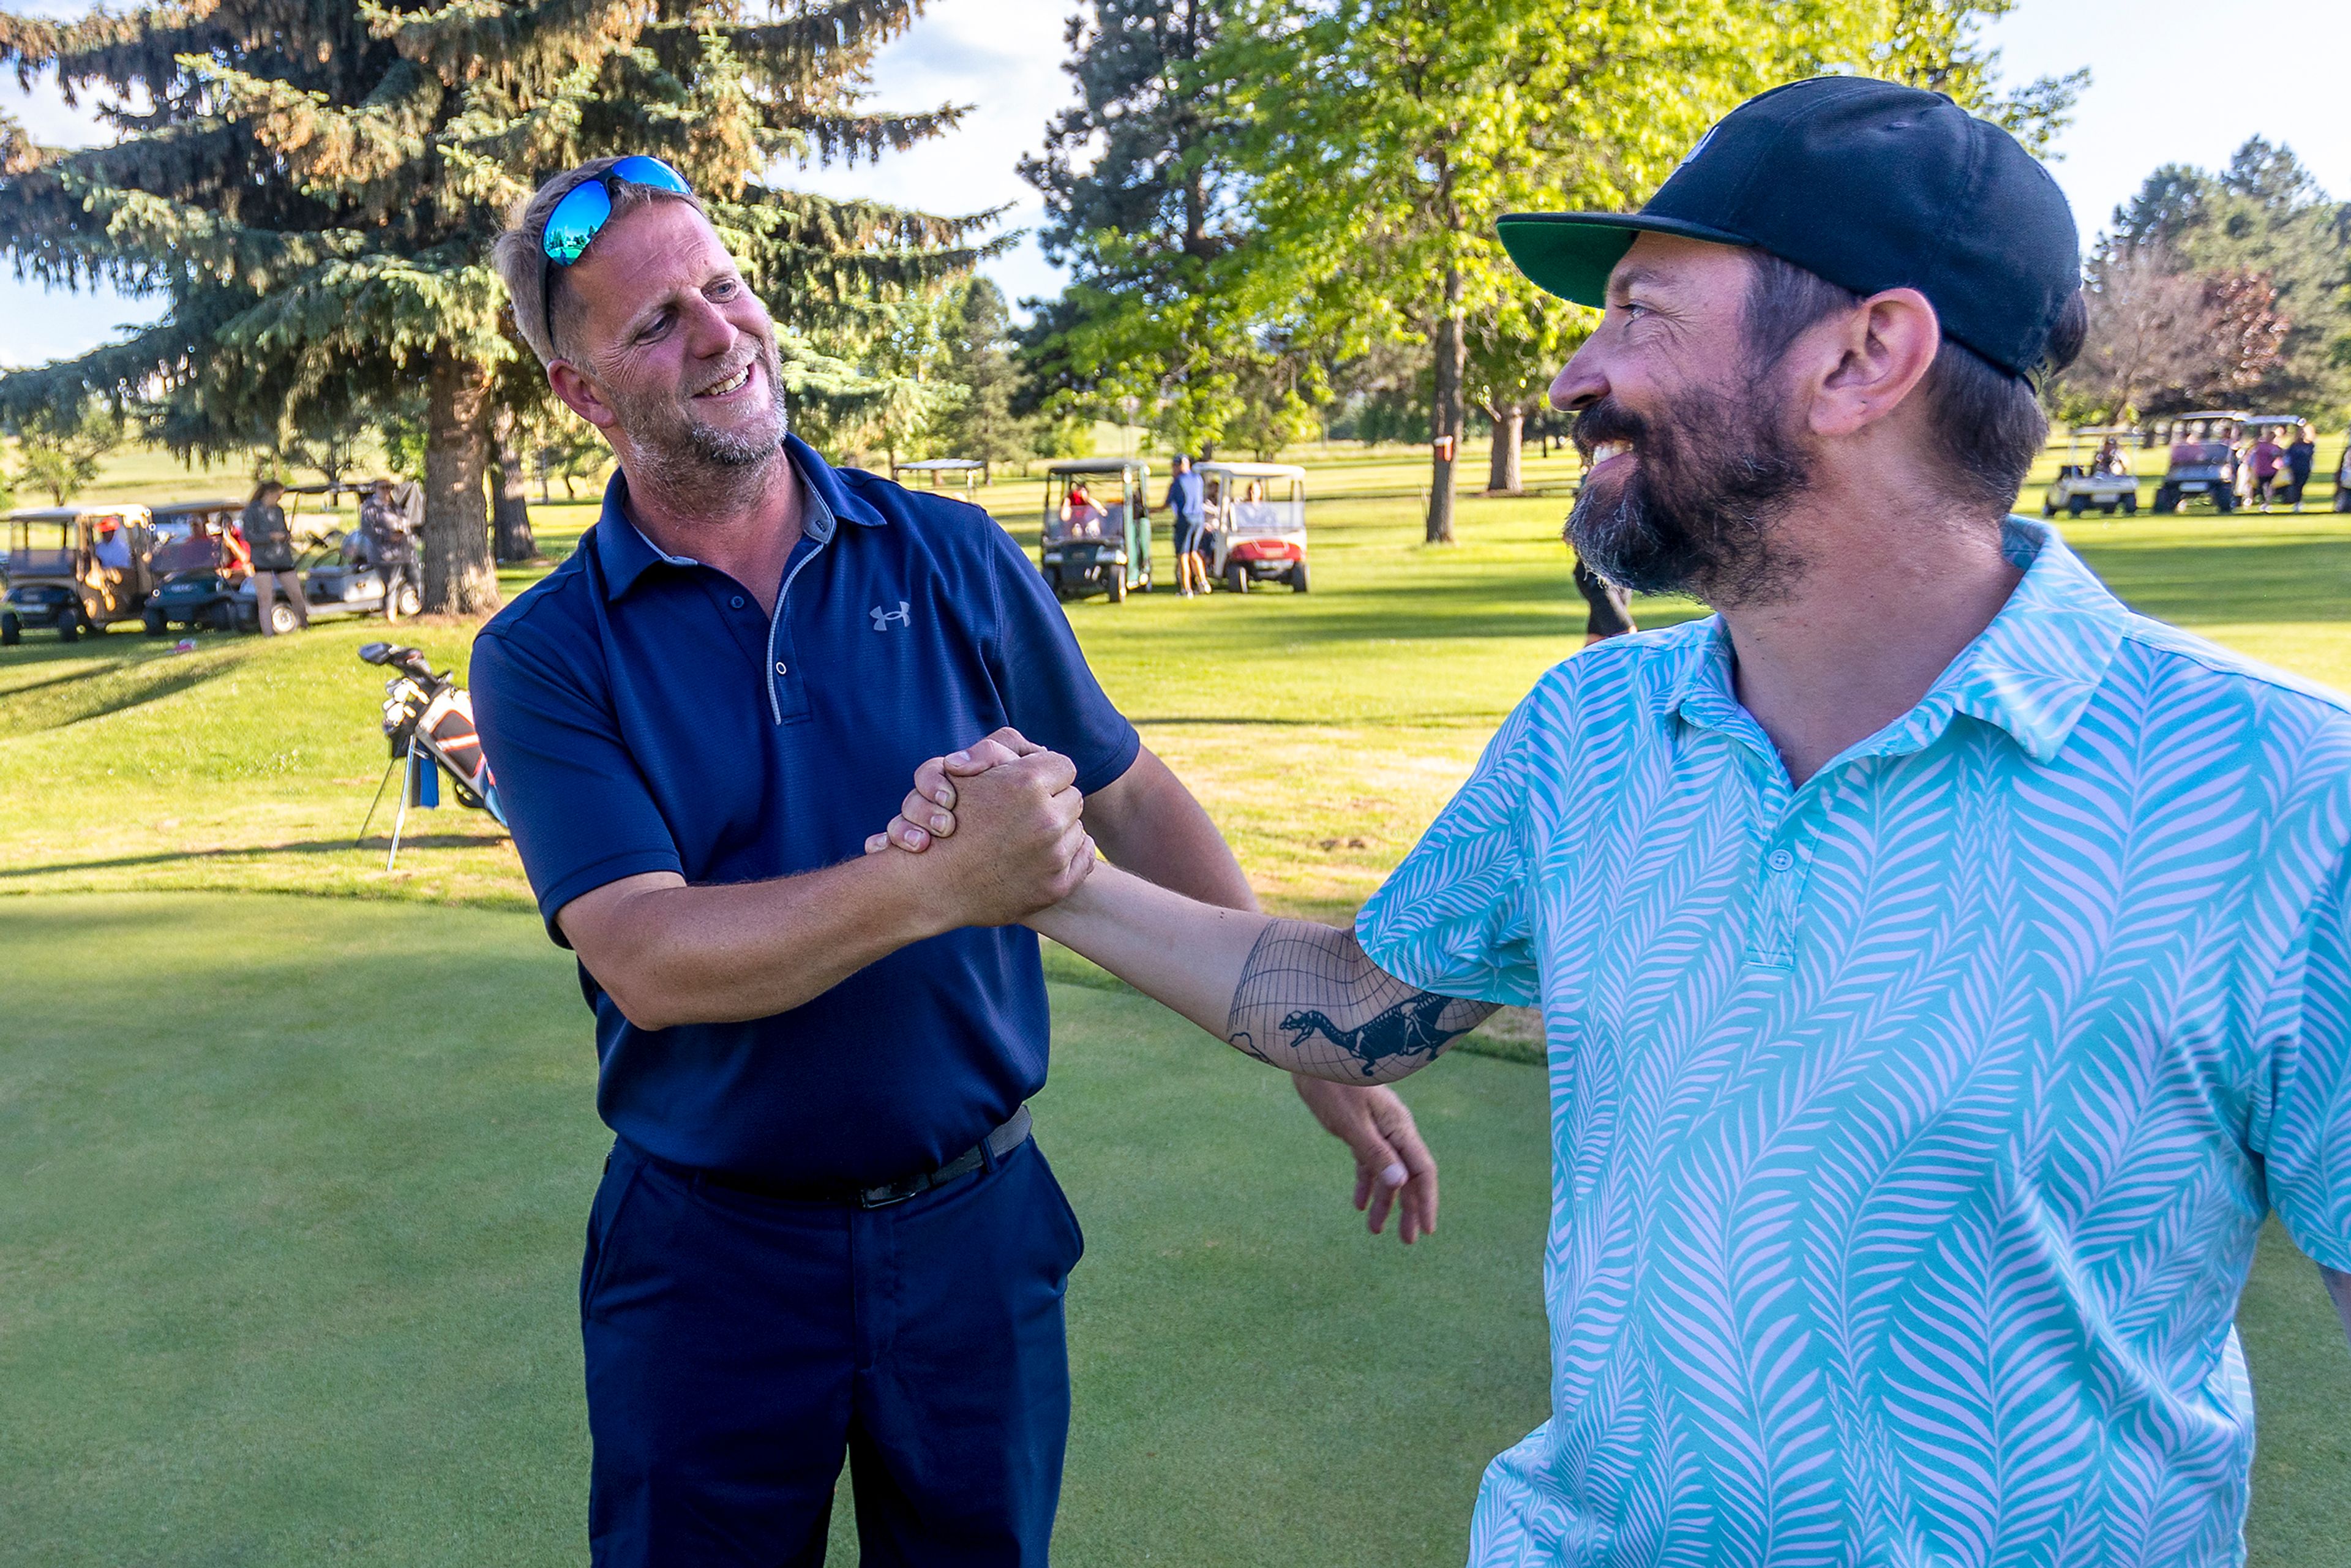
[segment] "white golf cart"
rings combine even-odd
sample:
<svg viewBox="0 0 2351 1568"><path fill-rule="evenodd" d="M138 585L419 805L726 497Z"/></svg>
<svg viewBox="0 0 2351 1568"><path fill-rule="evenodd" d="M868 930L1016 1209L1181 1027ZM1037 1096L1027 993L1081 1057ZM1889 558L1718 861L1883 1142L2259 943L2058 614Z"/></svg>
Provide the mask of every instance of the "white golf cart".
<svg viewBox="0 0 2351 1568"><path fill-rule="evenodd" d="M2153 509L2157 514L2175 514L2185 503L2199 497L2208 500L2218 512L2228 513L2236 507L2240 467L2236 449L2247 415L2243 411L2199 411L2178 416L2169 422L2170 448L2168 470L2154 497Z"/></svg>
<svg viewBox="0 0 2351 1568"><path fill-rule="evenodd" d="M1294 592L1309 592L1310 581L1304 511L1306 471L1301 466L1273 464L1203 462L1195 469L1202 479L1204 517L1210 530L1209 576L1235 592L1247 591L1252 581L1285 580Z"/></svg>
<svg viewBox="0 0 2351 1568"><path fill-rule="evenodd" d="M1067 600L1103 592L1113 603L1123 602L1130 590L1151 588L1151 526L1147 499L1149 466L1139 458L1096 458L1056 463L1048 466L1040 531L1040 569L1058 598Z"/></svg>
<svg viewBox="0 0 2351 1568"><path fill-rule="evenodd" d="M927 479L929 489L939 490L942 479L960 483L967 500L977 504L973 489L975 480L981 485L992 485L990 465L983 460L948 457L908 461L891 464L891 476L893 481L907 483L906 475Z"/></svg>
<svg viewBox="0 0 2351 1568"><path fill-rule="evenodd" d="M2133 426L2094 426L2074 428L2069 437L2067 459L2043 495L2043 516L2053 518L2062 509L2074 517L2095 508L2105 514L2135 515L2137 509L2137 481L2123 443L2139 434ZM2111 454L2105 449L2108 441L2115 443Z"/></svg>

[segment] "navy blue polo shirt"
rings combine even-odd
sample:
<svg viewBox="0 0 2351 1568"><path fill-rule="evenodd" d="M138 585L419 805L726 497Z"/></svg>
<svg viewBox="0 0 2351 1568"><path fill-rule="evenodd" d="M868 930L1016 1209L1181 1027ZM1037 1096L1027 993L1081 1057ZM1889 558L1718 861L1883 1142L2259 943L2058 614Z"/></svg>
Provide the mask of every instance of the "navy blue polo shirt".
<svg viewBox="0 0 2351 1568"><path fill-rule="evenodd" d="M723 571L657 551L626 517L624 480L615 475L599 519L567 562L496 616L475 642L471 673L476 719L515 838L548 927L570 899L622 877L665 870L696 885L776 878L854 859L897 810L918 764L1008 725L1074 760L1081 789L1094 791L1121 777L1139 752L1140 737L1099 688L1044 580L1006 533L979 507L828 465L796 436L786 439L808 506L773 616ZM597 1020L600 1114L622 1137L667 1160L789 1182L874 1184L935 1167L976 1145L1045 1082L1049 1018L1036 936L1019 927L958 930L902 948L792 1011L752 1021L638 1030L581 966L581 985Z"/></svg>

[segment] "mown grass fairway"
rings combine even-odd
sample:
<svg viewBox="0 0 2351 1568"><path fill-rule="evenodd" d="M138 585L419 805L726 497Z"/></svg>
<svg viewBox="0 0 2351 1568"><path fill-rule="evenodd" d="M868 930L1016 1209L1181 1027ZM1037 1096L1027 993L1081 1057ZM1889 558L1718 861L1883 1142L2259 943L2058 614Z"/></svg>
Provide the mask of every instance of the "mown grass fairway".
<svg viewBox="0 0 2351 1568"><path fill-rule="evenodd" d="M293 640L200 638L188 654L131 634L0 651L0 1150L8 1196L0 1254L0 1564L560 1563L583 1558L585 1436L575 1318L580 1233L605 1136L592 1114L592 1052L568 961L544 940L510 847L479 817L449 809L416 819L398 872L350 842L385 760L376 727L381 675L351 656L381 625L343 622ZM1064 1563L1420 1565L1457 1563L1479 1467L1545 1413L1546 1354L1536 1275L1546 1207L1544 1082L1534 1068L1460 1053L1405 1086L1447 1168L1442 1233L1411 1251L1364 1237L1343 1201L1345 1164L1280 1082L1123 990L1056 985L1056 1065L1039 1134L1089 1230L1071 1302L1078 1407L1058 1552ZM1581 639L1582 614L1556 536L1563 497L1463 501L1458 549L1418 544L1418 457L1375 455L1316 467L1315 591L1072 604L1070 615L1107 686L1217 815L1270 905L1330 917L1350 912L1439 807L1511 702ZM2075 520L2067 534L2134 604L2327 684L2351 690L2351 515ZM2262 1568L2341 1568L2351 1531L2351 1354L2313 1272L2273 1228L2240 1314L2262 1417L2251 1541ZM593 514L586 505L539 510L541 539L559 554ZM1015 531L1034 528L1034 482L982 495ZM433 625L402 635L458 664L472 629ZM1569 468L1555 459L1529 478L1556 487ZM1697 612L1653 602L1645 625Z"/></svg>

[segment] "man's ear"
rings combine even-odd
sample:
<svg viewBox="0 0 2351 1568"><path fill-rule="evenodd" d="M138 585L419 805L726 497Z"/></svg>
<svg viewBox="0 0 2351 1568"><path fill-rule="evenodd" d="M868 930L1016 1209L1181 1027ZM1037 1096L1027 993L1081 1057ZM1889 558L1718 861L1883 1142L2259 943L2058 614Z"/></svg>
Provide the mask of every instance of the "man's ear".
<svg viewBox="0 0 2351 1568"><path fill-rule="evenodd" d="M1942 342L1939 323L1932 306L1919 290L1906 287L1884 291L1863 300L1857 308L1839 319L1829 349L1839 357L1813 392L1810 424L1821 435L1849 435L1888 415L1905 398L1931 367Z"/></svg>
<svg viewBox="0 0 2351 1568"><path fill-rule="evenodd" d="M608 429L617 423L618 415L589 377L569 360L558 359L548 364L547 371L551 389L569 409L600 429Z"/></svg>

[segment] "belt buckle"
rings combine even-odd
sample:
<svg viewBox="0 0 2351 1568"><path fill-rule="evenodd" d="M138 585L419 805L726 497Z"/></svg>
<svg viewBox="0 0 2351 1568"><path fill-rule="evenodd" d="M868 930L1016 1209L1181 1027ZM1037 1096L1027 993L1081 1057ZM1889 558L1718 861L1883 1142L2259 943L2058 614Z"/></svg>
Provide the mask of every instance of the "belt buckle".
<svg viewBox="0 0 2351 1568"><path fill-rule="evenodd" d="M907 1201L927 1190L932 1183L925 1174L857 1190L856 1200L861 1208L870 1210L888 1207Z"/></svg>

